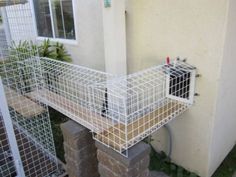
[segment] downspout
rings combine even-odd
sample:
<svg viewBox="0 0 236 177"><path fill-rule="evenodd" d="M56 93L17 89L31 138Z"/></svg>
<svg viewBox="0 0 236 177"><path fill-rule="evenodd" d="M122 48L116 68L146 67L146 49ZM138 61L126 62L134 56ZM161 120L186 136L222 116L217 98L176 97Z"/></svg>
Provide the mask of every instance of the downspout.
<svg viewBox="0 0 236 177"><path fill-rule="evenodd" d="M105 68L106 72L111 73L117 75L126 75L127 73L127 67L126 46L126 32L125 11L125 0L112 0L114 1L106 0L101 0L102 2L103 23L104 41L105 64Z"/></svg>

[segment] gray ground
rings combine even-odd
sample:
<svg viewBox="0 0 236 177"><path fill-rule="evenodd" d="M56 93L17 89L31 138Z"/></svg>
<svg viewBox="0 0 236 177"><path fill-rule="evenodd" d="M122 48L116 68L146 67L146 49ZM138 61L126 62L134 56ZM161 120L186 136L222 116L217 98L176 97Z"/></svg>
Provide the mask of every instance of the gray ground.
<svg viewBox="0 0 236 177"><path fill-rule="evenodd" d="M233 175L233 177L236 177L236 171Z"/></svg>

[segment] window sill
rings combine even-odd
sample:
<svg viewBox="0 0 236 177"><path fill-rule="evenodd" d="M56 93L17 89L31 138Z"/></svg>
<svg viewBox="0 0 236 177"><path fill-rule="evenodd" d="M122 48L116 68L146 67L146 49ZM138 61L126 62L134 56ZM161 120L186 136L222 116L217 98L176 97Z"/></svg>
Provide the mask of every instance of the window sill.
<svg viewBox="0 0 236 177"><path fill-rule="evenodd" d="M41 37L37 37L36 40L41 41L45 41L43 40L48 39L53 42L57 42L62 43L66 45L78 45L78 41L76 40L63 39L57 38L53 38Z"/></svg>

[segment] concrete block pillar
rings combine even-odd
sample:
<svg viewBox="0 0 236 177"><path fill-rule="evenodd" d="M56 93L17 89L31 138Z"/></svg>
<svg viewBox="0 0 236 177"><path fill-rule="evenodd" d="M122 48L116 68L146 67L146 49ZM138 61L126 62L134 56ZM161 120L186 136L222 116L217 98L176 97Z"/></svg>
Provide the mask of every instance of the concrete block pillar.
<svg viewBox="0 0 236 177"><path fill-rule="evenodd" d="M71 120L65 123L61 124L61 128L63 133L64 141L65 156L66 164L67 171L70 177L99 177L98 168L97 154L97 150L95 145L95 141L93 140L92 135L87 128Z"/></svg>
<svg viewBox="0 0 236 177"><path fill-rule="evenodd" d="M145 143L141 142L136 145L130 149L129 150L129 157L127 158L110 149L102 144L98 142L96 142L97 150L97 155L99 163L98 168L99 166L99 172L101 177L148 177L149 175L149 168L148 170L149 163L150 157L149 159L149 154L151 149L149 145Z"/></svg>

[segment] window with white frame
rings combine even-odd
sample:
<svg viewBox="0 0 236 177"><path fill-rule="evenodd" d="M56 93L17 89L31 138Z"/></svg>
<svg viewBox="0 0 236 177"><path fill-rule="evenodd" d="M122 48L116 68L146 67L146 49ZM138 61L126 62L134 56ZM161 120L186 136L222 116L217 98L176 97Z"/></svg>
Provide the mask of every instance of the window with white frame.
<svg viewBox="0 0 236 177"><path fill-rule="evenodd" d="M37 30L39 38L40 37L54 38L67 39L76 39L75 32L74 20L73 11L73 0L33 0L35 15Z"/></svg>

